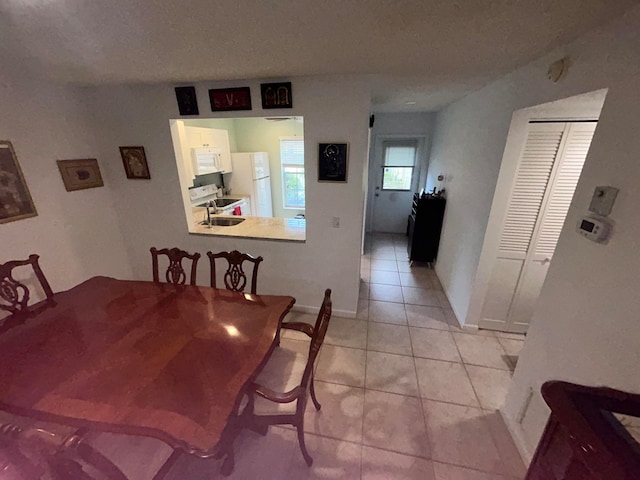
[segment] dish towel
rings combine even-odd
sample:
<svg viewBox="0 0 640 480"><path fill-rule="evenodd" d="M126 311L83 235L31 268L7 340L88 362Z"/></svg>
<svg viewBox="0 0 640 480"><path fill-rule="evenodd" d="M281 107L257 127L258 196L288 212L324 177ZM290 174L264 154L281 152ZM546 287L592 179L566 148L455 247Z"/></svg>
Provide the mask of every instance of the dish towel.
<svg viewBox="0 0 640 480"><path fill-rule="evenodd" d="M241 216L242 214L241 208L240 206L236 206L235 208L234 206L233 215L236 216Z"/></svg>

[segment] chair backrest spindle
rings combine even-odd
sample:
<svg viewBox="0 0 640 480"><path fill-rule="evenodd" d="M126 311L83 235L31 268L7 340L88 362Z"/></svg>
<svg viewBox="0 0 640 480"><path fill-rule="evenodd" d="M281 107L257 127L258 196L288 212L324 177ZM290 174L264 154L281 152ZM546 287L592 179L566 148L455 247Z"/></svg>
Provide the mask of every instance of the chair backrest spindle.
<svg viewBox="0 0 640 480"><path fill-rule="evenodd" d="M253 264L253 270L251 276L251 288L250 293L257 294L257 278L258 268L264 257L254 257L248 254L234 250L230 252L223 251L218 253L207 252L210 261L211 271L211 287L217 288L216 269L216 259L224 258L227 262L227 269L223 277L225 288L229 290L243 292L247 286L248 278L243 268L244 261Z"/></svg>
<svg viewBox="0 0 640 480"><path fill-rule="evenodd" d="M44 292L46 298L49 299L54 295L50 286L39 265L39 256L35 254L30 254L27 260L12 260L0 265L0 309L7 311L13 315L27 311L30 298L31 297L29 289L24 283L14 278L13 274L13 270L17 267L30 265Z"/></svg>
<svg viewBox="0 0 640 480"><path fill-rule="evenodd" d="M331 289L326 289L325 292L323 301L314 326L309 349L309 353L307 363L303 375L301 385L306 390L313 373L314 365L320 349L323 343L328 327L332 312Z"/></svg>
<svg viewBox="0 0 640 480"><path fill-rule="evenodd" d="M165 273L165 279L166 283L179 284L185 284L187 279L187 275L182 263L184 258L191 260L190 285L196 285L197 264L200 257L200 253L189 254L189 253L176 247L168 249L157 249L151 246L150 251L152 256L153 282L160 283L158 260L158 255L165 255L168 257L169 265Z"/></svg>

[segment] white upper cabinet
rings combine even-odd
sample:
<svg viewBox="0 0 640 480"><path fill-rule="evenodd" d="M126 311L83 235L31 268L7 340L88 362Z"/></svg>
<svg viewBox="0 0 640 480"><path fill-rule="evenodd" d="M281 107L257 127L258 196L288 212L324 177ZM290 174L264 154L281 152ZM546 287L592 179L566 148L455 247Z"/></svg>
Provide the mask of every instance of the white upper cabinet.
<svg viewBox="0 0 640 480"><path fill-rule="evenodd" d="M214 149L220 153L219 171L222 173L228 173L232 171L232 166L228 130L198 127L185 126L185 133L187 144L189 149Z"/></svg>

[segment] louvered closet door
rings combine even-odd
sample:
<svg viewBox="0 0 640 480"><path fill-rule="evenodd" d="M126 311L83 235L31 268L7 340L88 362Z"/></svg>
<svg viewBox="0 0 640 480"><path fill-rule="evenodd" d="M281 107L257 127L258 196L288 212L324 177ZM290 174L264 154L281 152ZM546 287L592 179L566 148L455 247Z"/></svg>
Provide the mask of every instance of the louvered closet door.
<svg viewBox="0 0 640 480"><path fill-rule="evenodd" d="M589 123L575 123L567 124L563 148L559 151L555 165L536 225L531 244L517 288L515 297L509 314L507 329L514 331L526 331L535 309L536 303L550 264L586 158L596 126L595 122Z"/></svg>
<svg viewBox="0 0 640 480"><path fill-rule="evenodd" d="M517 171L507 210L499 247L482 313L480 327L519 332L523 332L527 329L570 204L572 199L595 128L595 123L535 123L529 125L529 131Z"/></svg>

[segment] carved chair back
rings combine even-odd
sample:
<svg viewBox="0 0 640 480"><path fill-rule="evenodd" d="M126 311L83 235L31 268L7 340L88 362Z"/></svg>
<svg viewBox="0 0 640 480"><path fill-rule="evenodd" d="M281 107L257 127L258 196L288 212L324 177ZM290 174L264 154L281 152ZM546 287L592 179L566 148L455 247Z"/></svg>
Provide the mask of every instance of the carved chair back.
<svg viewBox="0 0 640 480"><path fill-rule="evenodd" d="M10 315L15 315L27 311L31 294L27 285L14 278L13 271L16 267L31 266L35 275L41 286L47 299L50 299L54 295L52 290L38 263L39 256L35 254L31 254L26 260L12 260L0 265L0 310L8 311Z"/></svg>
<svg viewBox="0 0 640 480"><path fill-rule="evenodd" d="M166 248L159 250L151 246L150 251L152 256L153 278L153 282L160 283L158 259L159 255L164 255L168 257L169 264L165 274L166 283L179 284L185 284L187 279L187 275L182 263L185 258L191 260L190 281L190 285L196 285L197 264L200 257L200 253L189 254L189 253L176 247L168 249Z"/></svg>
<svg viewBox="0 0 640 480"><path fill-rule="evenodd" d="M230 252L225 251L217 253L207 252L210 261L211 271L211 287L217 288L216 275L216 259L225 259L227 262L227 269L223 277L225 288L232 291L238 291L243 292L247 285L248 279L243 267L245 261L251 263L253 266L251 277L251 293L256 295L257 289L257 276L259 264L263 261L263 257L254 257L248 254L234 250Z"/></svg>
<svg viewBox="0 0 640 480"><path fill-rule="evenodd" d="M310 382L313 378L314 367L317 356L322 345L327 331L332 312L331 290L326 288L323 301L314 326L311 338L307 363L302 377L301 386L305 392L308 390Z"/></svg>
<svg viewBox="0 0 640 480"><path fill-rule="evenodd" d="M311 467L313 460L306 447L304 436L304 416L309 395L310 395L316 409L320 411L321 405L315 395L314 378L314 367L316 359L325 337L332 311L331 290L327 289L317 318L314 327L304 322L287 322L282 324L282 328L300 331L311 338L308 358L300 385L287 392L277 392L257 383L252 384L248 404L242 415L249 418L248 422L252 428L262 434L266 434L268 425L285 424L290 424L296 427L301 452L307 464ZM261 415L255 415L255 395L279 404L296 402L295 413L289 414Z"/></svg>

